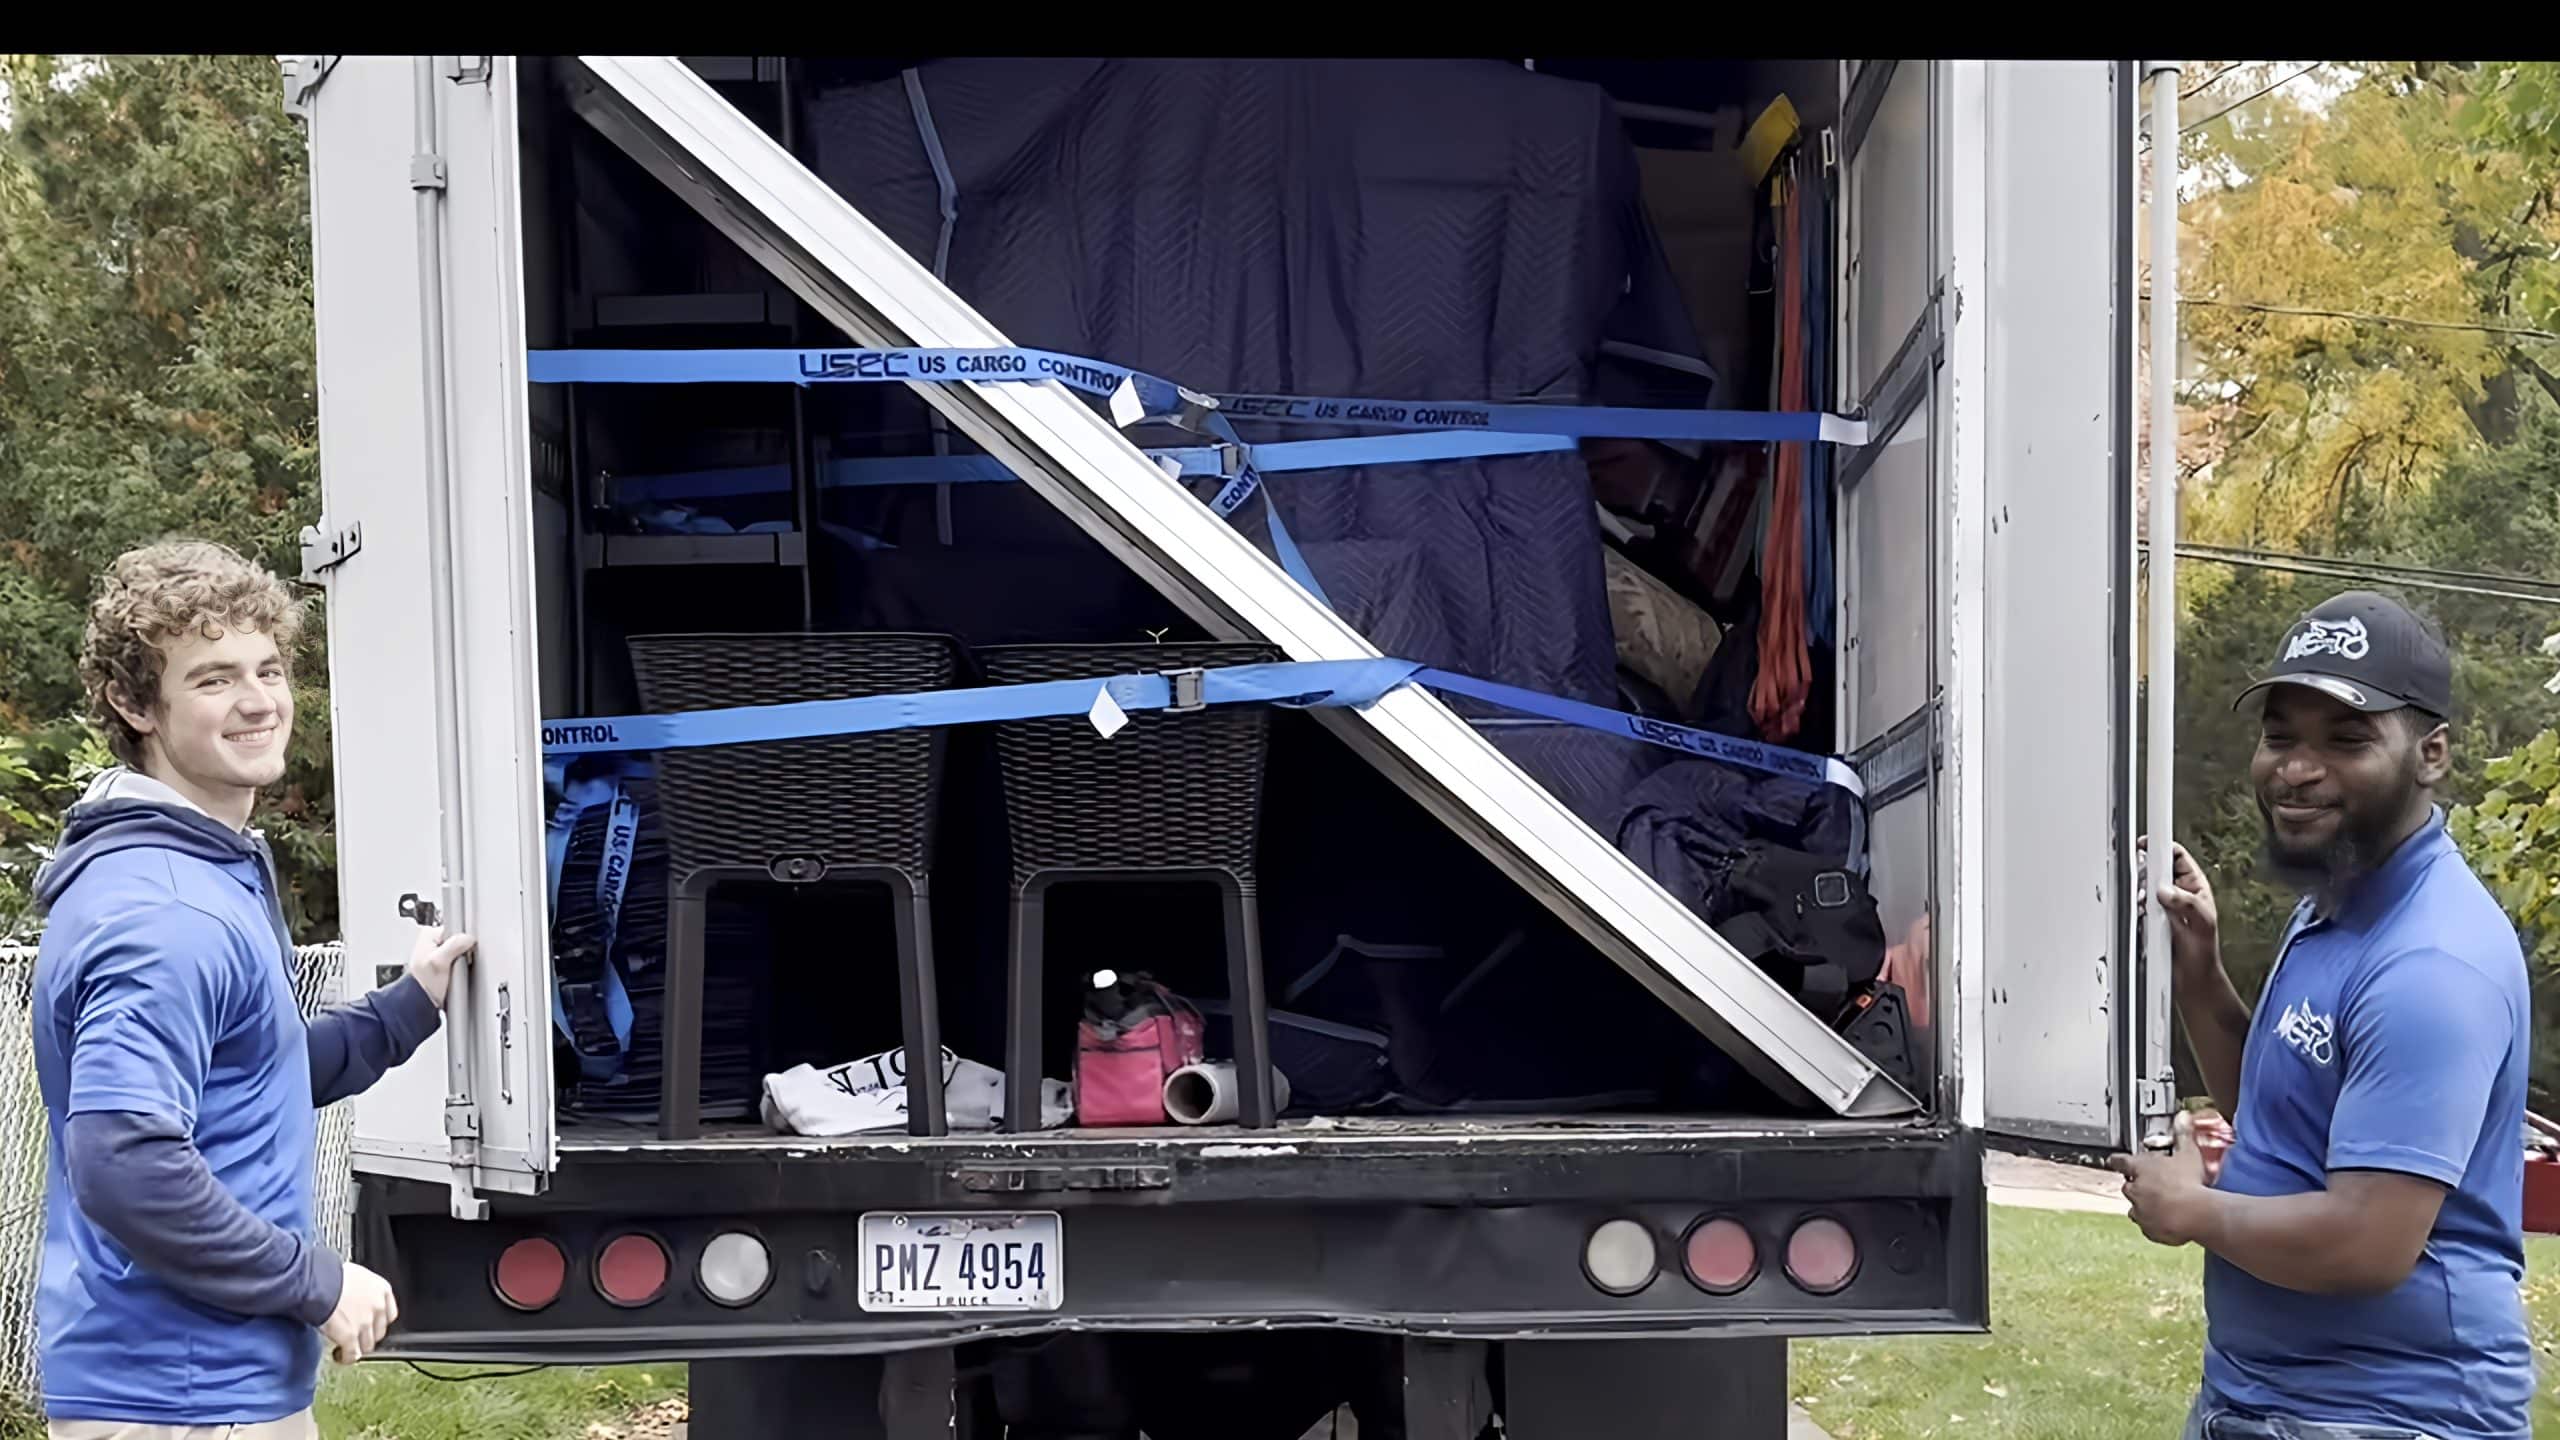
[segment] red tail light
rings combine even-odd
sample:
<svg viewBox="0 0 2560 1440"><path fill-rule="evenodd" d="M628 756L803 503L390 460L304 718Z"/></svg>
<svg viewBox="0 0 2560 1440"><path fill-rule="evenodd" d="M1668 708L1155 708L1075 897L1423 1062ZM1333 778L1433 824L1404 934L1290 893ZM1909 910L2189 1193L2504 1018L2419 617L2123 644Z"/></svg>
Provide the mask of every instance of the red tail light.
<svg viewBox="0 0 2560 1440"><path fill-rule="evenodd" d="M1857 1273L1860 1261L1857 1245L1850 1231L1836 1219L1816 1215L1799 1223L1788 1241L1785 1264L1789 1277L1801 1288L1815 1295L1830 1295L1845 1289Z"/></svg>
<svg viewBox="0 0 2560 1440"><path fill-rule="evenodd" d="M564 1287L567 1270L566 1257L558 1245L547 1238L531 1237L514 1242L501 1254L492 1271L493 1288L501 1300L512 1307L527 1312L543 1310L557 1299Z"/></svg>
<svg viewBox="0 0 2560 1440"><path fill-rule="evenodd" d="M635 1307L651 1303L664 1293L670 1273L670 1259L664 1246L651 1236L629 1232L611 1241L598 1256L595 1269L595 1284L605 1299L621 1307Z"/></svg>
<svg viewBox="0 0 2560 1440"><path fill-rule="evenodd" d="M1756 1240L1742 1224L1728 1216L1706 1217L1691 1228L1683 1244L1683 1267L1693 1283L1710 1294L1729 1295L1748 1287L1761 1271Z"/></svg>

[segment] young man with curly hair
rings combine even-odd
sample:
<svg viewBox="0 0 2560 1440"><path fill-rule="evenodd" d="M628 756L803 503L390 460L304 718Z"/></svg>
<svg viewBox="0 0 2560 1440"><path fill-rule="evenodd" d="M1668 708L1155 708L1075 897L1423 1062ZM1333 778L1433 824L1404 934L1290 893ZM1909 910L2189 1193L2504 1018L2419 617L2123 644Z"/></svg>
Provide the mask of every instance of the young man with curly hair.
<svg viewBox="0 0 2560 1440"><path fill-rule="evenodd" d="M282 779L294 715L290 660L303 615L278 578L221 545L179 540L127 552L104 575L88 617L81 664L87 694L122 766L102 774L68 815L58 851L37 882L47 916L35 981L34 1046L48 1120L47 1207L37 1306L44 1406L56 1440L165 1440L215 1434L247 1440L308 1440L322 1340L345 1363L377 1346L398 1310L385 1280L328 1252L314 1233L315 1109L364 1090L436 1031L453 964L471 939L423 930L404 979L305 1023L291 989L291 951L272 853L249 822L259 791Z"/></svg>

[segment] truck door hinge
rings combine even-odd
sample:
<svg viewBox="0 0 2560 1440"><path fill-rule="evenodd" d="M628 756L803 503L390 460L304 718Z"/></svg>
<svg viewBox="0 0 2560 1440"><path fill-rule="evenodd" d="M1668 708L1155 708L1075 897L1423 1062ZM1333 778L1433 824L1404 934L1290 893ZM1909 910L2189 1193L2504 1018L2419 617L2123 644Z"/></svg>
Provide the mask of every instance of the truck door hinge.
<svg viewBox="0 0 2560 1440"><path fill-rule="evenodd" d="M319 525L303 527L299 534L302 563L301 580L310 583L320 583L325 575L362 550L363 540L361 522L333 528L324 516Z"/></svg>
<svg viewBox="0 0 2560 1440"><path fill-rule="evenodd" d="M309 119L314 96L341 58L336 55L279 55L278 59L282 82L284 110L297 119Z"/></svg>
<svg viewBox="0 0 2560 1440"><path fill-rule="evenodd" d="M445 1106L445 1129L450 1145L449 1213L457 1220L482 1221L488 1218L489 1202L478 1195L472 1183L478 1167L481 1128L478 1106L467 1097L449 1096Z"/></svg>
<svg viewBox="0 0 2560 1440"><path fill-rule="evenodd" d="M2138 1080L2136 1089L2139 1141L2143 1148L2155 1151L2168 1151L2174 1143L2173 1120L2176 1102L2174 1081L2168 1077Z"/></svg>
<svg viewBox="0 0 2560 1440"><path fill-rule="evenodd" d="M2170 1116L2175 1108L2174 1084L2166 1079L2147 1079L2139 1082L2137 1089L2138 1113L2145 1118Z"/></svg>
<svg viewBox="0 0 2560 1440"><path fill-rule="evenodd" d="M488 84L493 71L493 57L488 55L462 56L451 56L444 72L447 79L460 84Z"/></svg>
<svg viewBox="0 0 2560 1440"><path fill-rule="evenodd" d="M443 191L447 185L447 168L444 159L439 155L422 153L411 156L409 173L410 187L414 190Z"/></svg>

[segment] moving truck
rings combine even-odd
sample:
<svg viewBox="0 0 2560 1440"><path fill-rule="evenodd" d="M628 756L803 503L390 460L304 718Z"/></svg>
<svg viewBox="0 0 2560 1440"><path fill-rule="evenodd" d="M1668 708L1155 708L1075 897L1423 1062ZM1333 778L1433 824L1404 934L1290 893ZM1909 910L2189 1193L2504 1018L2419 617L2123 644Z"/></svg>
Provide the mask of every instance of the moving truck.
<svg viewBox="0 0 2560 1440"><path fill-rule="evenodd" d="M1295 1435L1345 1403L1377 1434L1518 1436L1782 1433L1789 1337L1982 1329L1989 1319L1982 1155L1990 1139L2098 1155L2155 1137L2172 1107L2165 969L2141 962L2134 869L2140 655L2133 392L2138 68L2134 62L1722 61L1178 62L1214 68L1196 203L1101 126L1126 113L1168 133L1198 72L1172 62L283 56L286 101L310 135L325 518L306 534L306 577L326 586L344 940L358 985L428 916L479 936L438 1039L355 1104L356 1258L392 1279L403 1308L386 1353L437 1362L690 1361L696 1433ZM1443 537L1380 591L1355 593L1312 498L1243 405L1179 396L1211 476L1104 411L1149 399L1097 350L1101 383L916 369L956 355L1038 364L1060 338L996 328L1065 291L1105 331L1171 272L1165 219L1365 175L1291 210L1291 265L1427 229L1487 133L1501 136L1511 203L1615 177L1642 200L1623 232L1685 291L1686 354L1613 339L1668 384L1714 378L1713 412L1825 412L1810 508L1816 719L1776 757L1820 752L1856 814L1856 894L1872 896L1905 1006L1899 1051L1861 1043L1636 860L1511 732L1449 691L1392 683L1362 704L1194 709L1238 665L1368 661L1393 640L1367 594L1417 595ZM1003 858L1032 812L1006 725L947 724L903 791L873 770L657 764L675 861L611 833L582 860L573 818L627 826L650 792L564 803L566 762L633 716L834 697L794 644L831 634L1034 632L1106 591L1184 663L1052 673L1151 681L1129 747L1217 733L1187 764L1269 766L1259 877L1191 909L1179 886L1039 910ZM1041 1117L1039 1085L1075 1068L1078 996L1113 966L1165 976L1302 1093L1252 1093L1234 1124L1106 1128ZM1326 985L1446 974L1434 1014L1458 1014L1460 983L1514 997L1513 1029L1439 1035L1442 1065L1491 1058L1557 1091L1605 1089L1598 1067L1696 1048L1713 1085L1626 1103L1375 1105L1312 1114L1288 1042L1363 1044L1402 1082L1418 1036L1326 1021ZM711 853L784 817L853 835L910 802L940 818L933 885L816 886L847 854ZM910 1108L895 1129L811 1135L761 1112L763 1075L873 1056ZM1003 1124L925 1114L899 1047L934 1033L958 1055L1008 1071ZM641 961L573 943L572 897L619 887L620 925L690 933ZM1127 819L1101 771L1068 773L1045 799L1063 852ZM1404 921L1456 897L1507 937L1435 971ZM1575 511L1622 558L1719 502ZM1306 555L1217 502L1250 455ZM1774 241L1763 186L1773 168L1823 202L1817 226ZM1187 775L1149 803L1165 835L1211 835ZM1776 405L1742 375L1773 342L1810 358ZM1743 317L1774 286L1813 317L1776 343ZM1126 212L1156 228L1117 256L1072 227ZM716 354L801 367L799 384L700 370ZM1642 734L1708 753L1682 696ZM761 882L708 893L675 871L744 860ZM966 547L1008 523L1038 534L1018 566ZM1378 182L1432 128L1447 172ZM1083 267L1028 296L983 277L1053 262ZM904 486L853 484L881 449L921 467ZM1691 608L1734 601L1702 564L1673 584ZM1505 256L1569 281L1570 237ZM902 687L957 691L1006 679L998 646L983 670ZM1373 374L1394 336L1349 316ZM1669 443L1682 460L1784 447ZM1423 463L1349 483L1430 486ZM578 366L639 355L639 384ZM827 384L882 365L911 385ZM1283 843L1284 810L1323 840Z"/></svg>

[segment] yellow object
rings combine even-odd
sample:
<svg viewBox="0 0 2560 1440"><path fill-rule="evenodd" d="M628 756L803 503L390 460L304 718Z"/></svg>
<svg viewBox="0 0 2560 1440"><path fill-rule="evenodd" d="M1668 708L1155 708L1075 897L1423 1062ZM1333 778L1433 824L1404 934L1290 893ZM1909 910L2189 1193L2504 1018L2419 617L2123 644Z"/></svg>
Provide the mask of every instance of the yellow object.
<svg viewBox="0 0 2560 1440"><path fill-rule="evenodd" d="M1790 100L1781 94L1756 119L1743 139L1740 154L1746 173L1755 188L1766 179L1772 166L1801 133L1801 121Z"/></svg>

